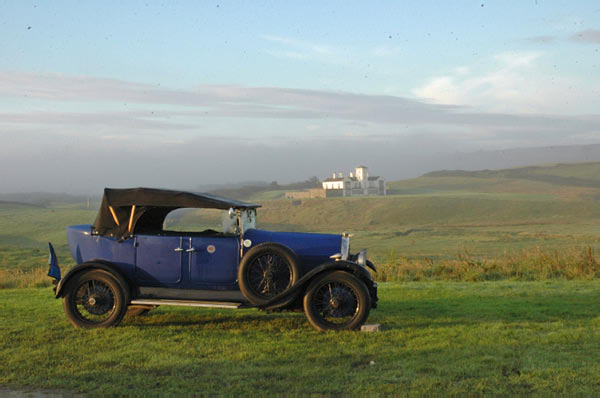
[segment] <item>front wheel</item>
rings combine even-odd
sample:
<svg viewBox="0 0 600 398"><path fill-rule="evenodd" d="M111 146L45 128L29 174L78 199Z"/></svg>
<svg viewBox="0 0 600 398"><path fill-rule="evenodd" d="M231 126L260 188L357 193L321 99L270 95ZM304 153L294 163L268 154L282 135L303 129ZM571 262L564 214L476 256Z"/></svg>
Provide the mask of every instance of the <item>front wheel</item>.
<svg viewBox="0 0 600 398"><path fill-rule="evenodd" d="M363 282L348 272L338 271L323 275L310 284L304 297L304 312L311 325L320 331L333 330L353 330L358 328L367 320L371 306L371 299L367 288Z"/></svg>
<svg viewBox="0 0 600 398"><path fill-rule="evenodd" d="M75 327L86 328L108 327L117 325L122 319L127 310L125 291L116 277L105 271L96 269L94 270L84 271L74 276L73 280L69 282L64 296L63 305L67 318Z"/></svg>

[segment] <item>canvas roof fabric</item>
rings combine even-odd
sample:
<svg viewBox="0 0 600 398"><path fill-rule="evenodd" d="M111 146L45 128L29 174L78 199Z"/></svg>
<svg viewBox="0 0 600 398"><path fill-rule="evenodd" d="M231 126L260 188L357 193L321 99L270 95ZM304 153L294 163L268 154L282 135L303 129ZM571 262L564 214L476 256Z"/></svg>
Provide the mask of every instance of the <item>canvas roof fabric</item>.
<svg viewBox="0 0 600 398"><path fill-rule="evenodd" d="M143 230L148 231L160 231L167 213L180 208L206 208L226 210L230 208L239 209L254 209L260 207L260 205L245 202L204 193L197 193L181 191L150 188L133 188L121 189L105 188L101 205L96 219L93 226L95 232L101 235L106 235L124 239L135 231Z"/></svg>

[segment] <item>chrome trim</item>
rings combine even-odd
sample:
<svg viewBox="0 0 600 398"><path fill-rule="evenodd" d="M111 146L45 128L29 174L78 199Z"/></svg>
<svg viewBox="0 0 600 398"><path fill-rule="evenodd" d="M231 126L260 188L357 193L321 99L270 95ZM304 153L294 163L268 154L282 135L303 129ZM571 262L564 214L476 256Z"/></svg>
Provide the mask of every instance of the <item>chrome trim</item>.
<svg viewBox="0 0 600 398"><path fill-rule="evenodd" d="M359 252L356 263L364 267L366 267L367 261L367 250L365 249L363 249Z"/></svg>
<svg viewBox="0 0 600 398"><path fill-rule="evenodd" d="M349 253L350 247L350 236L347 234L345 232L342 236L341 241L341 259L344 260L348 260Z"/></svg>
<svg viewBox="0 0 600 398"><path fill-rule="evenodd" d="M214 302L182 300L153 299L152 299L137 299L129 302L134 305L160 305L183 306L194 307L217 308L228 308L235 309L239 308L242 304L238 303L220 302Z"/></svg>

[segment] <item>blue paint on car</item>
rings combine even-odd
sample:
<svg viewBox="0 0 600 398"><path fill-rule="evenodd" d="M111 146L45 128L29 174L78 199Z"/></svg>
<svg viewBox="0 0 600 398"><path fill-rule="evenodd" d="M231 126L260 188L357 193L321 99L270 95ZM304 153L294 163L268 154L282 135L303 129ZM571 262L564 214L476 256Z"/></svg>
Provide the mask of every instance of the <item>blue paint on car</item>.
<svg viewBox="0 0 600 398"><path fill-rule="evenodd" d="M370 308L375 308L377 300L377 286L366 267L367 260L353 261L349 253L349 237L335 234L267 231L256 228L256 205L212 195L144 188L114 189L107 188L95 223L69 226L66 231L69 250L77 265L62 278L54 249L50 243L49 276L55 278L56 297L65 297L65 310L70 321L77 327L98 327L116 325L123 316L127 305L136 305L251 306L273 310L302 308L301 297L313 282L335 283L335 289L315 285L318 292L314 292L318 304L304 304L308 319L319 331L334 328L355 328L365 321ZM163 229L165 217L178 208L212 208L227 211L222 233L212 230L181 232ZM332 314L341 314L343 308L353 308L339 317L350 317L350 321L337 320L329 325L325 319ZM330 308L319 309L323 305Z"/></svg>

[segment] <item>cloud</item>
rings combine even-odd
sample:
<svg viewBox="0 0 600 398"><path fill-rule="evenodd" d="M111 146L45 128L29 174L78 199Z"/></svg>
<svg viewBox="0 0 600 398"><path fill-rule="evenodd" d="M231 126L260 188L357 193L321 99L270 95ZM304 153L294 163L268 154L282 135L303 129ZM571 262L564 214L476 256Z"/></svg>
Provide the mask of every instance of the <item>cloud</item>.
<svg viewBox="0 0 600 398"><path fill-rule="evenodd" d="M418 98L438 104L450 104L475 107L488 112L514 114L563 114L596 113L599 105L597 93L594 92L595 88L587 82L574 80L554 74L548 75L541 72L538 65L545 54L538 52L510 52L495 55L490 60L490 67L483 71L479 68L468 68L466 72L451 71L446 74L432 77L423 85L414 89L413 92Z"/></svg>
<svg viewBox="0 0 600 398"><path fill-rule="evenodd" d="M504 70L512 70L518 68L525 67L529 67L533 65L535 61L541 57L543 53L535 52L506 52L495 55L493 58L501 64Z"/></svg>
<svg viewBox="0 0 600 398"><path fill-rule="evenodd" d="M429 122L436 119L433 115L448 114L456 110L456 106L428 104L405 98L389 96L285 88L203 85L190 90L179 90L112 79L54 74L30 74L19 72L0 72L0 97L77 103L81 106L87 103L89 108L96 109L98 102L117 104L142 105L156 112L99 112L88 115L71 112L51 114L44 112L21 114L3 113L0 122L11 123L59 123L67 119L77 123L100 123L109 116L113 120L107 120L106 124L127 120L138 120L141 126L159 128L164 127L163 123L175 124L174 118L202 118L213 117L299 119L338 119L378 123ZM191 127L184 124L180 128Z"/></svg>
<svg viewBox="0 0 600 398"><path fill-rule="evenodd" d="M397 54L400 53L401 49L400 47L394 46L382 45L376 47L372 49L371 54L372 55L376 57L383 57L392 56Z"/></svg>
<svg viewBox="0 0 600 398"><path fill-rule="evenodd" d="M571 36L570 40L575 42L582 43L600 44L600 30L588 29L576 33Z"/></svg>
<svg viewBox="0 0 600 398"><path fill-rule="evenodd" d="M310 57L306 54L294 51L269 50L265 50L266 53L275 57L282 58L287 58L297 60L304 60L309 58Z"/></svg>
<svg viewBox="0 0 600 398"><path fill-rule="evenodd" d="M522 73L532 66L539 57L538 53L500 54L494 58L503 66L492 73L476 76L467 68L456 68L452 75L434 78L424 86L414 91L419 96L436 102L432 103L403 97L285 88L205 85L188 90L179 90L111 79L55 74L28 74L20 72L0 72L0 97L10 98L27 96L30 100L59 101L89 108L90 112L24 112L0 113L0 123L7 125L54 125L93 126L100 125L113 128L140 129L159 131L198 130L216 118L230 121L254 119L264 125L266 120L278 122L277 128L287 120L336 121L366 123L370 125L459 126L506 128L519 128L535 124L552 130L567 120L574 128L582 125L575 117L539 115L525 115L503 105L525 102L531 107L527 94L528 80ZM96 112L98 102L116 104L126 103L144 110ZM497 103L498 112L482 112L468 106L472 101Z"/></svg>
<svg viewBox="0 0 600 398"><path fill-rule="evenodd" d="M541 35L539 36L535 36L526 38L525 41L536 44L551 44L555 43L558 39L554 36L546 35Z"/></svg>
<svg viewBox="0 0 600 398"><path fill-rule="evenodd" d="M101 78L86 76L77 76L54 73L35 74L23 72L0 71L0 96L15 97L23 99L37 99L53 101L110 101L122 103L171 104L186 106L199 106L209 104L209 98L190 91L165 89L157 85L153 85L130 82L114 79Z"/></svg>
<svg viewBox="0 0 600 398"><path fill-rule="evenodd" d="M20 72L0 72L0 98L16 103L11 112L0 112L0 174L3 184L0 190L13 191L38 189L79 190L105 186L154 185L188 187L190 172L198 183L217 183L235 176L234 180L298 180L334 169L350 169L357 163L367 163L380 173L395 177L414 175L418 171L410 164L434 157L436 153L504 147L551 145L596 142L600 132L600 115L560 115L481 111L465 104L477 96L475 92L483 87L507 98L513 95L497 89L518 88L501 80L530 69L538 59L536 54L522 54L517 56L501 55L495 59L503 65L502 71L477 76L473 68L453 68L448 76L435 79L427 86L431 93L448 90L447 103L434 103L404 97L273 87L251 87L227 85L203 85L184 90L112 79L58 74L36 74ZM80 168L91 161L96 166Z"/></svg>
<svg viewBox="0 0 600 398"><path fill-rule="evenodd" d="M308 60L337 65L347 63L349 57L338 49L330 45L285 37L270 35L262 35L262 39L272 44L277 46L277 48L271 48L264 50L268 54L280 58L286 58L296 60Z"/></svg>
<svg viewBox="0 0 600 398"><path fill-rule="evenodd" d="M140 130L154 130L159 131L167 128L171 130L180 130L193 129L195 125L148 118L151 114L148 112L96 112L92 113L72 112L28 112L14 113L0 113L0 124L5 124L14 125L21 124L27 125L62 126L69 125L86 126L89 128L95 128L99 126L110 128L122 128Z"/></svg>
<svg viewBox="0 0 600 398"><path fill-rule="evenodd" d="M540 53L504 53L493 56L494 63L499 66L493 71L480 75L470 74L468 68L456 68L452 74L433 77L423 86L417 88L412 92L419 97L440 104L480 105L484 104L494 111L505 112L513 110L505 108L505 104L512 104L522 93L518 88L523 82L519 71L528 67L539 57Z"/></svg>

